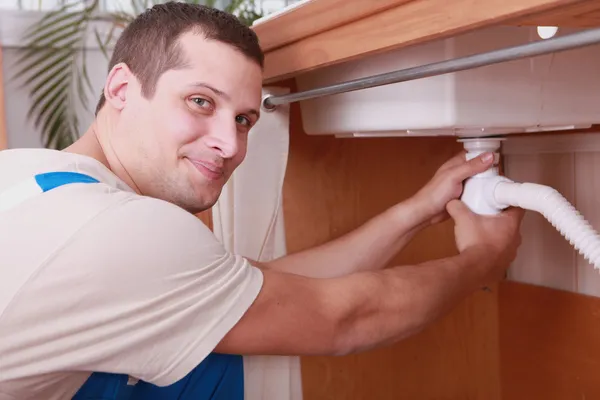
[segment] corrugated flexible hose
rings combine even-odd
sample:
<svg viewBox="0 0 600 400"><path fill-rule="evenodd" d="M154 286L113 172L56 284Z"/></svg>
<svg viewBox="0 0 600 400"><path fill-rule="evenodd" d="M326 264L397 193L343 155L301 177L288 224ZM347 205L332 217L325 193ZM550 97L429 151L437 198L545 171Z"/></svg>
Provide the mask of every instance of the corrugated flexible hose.
<svg viewBox="0 0 600 400"><path fill-rule="evenodd" d="M571 244L575 248L583 255L585 259L597 269L600 269L600 236L589 223L570 202L554 188L534 183L518 183L510 181L504 178L498 181L493 186L493 199L500 210L509 206L513 206L538 212L544 216Z"/></svg>

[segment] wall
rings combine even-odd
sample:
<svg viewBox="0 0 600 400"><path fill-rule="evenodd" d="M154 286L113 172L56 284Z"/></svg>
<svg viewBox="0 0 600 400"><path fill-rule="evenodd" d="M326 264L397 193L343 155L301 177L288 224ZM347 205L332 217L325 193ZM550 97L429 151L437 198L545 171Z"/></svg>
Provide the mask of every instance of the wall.
<svg viewBox="0 0 600 400"><path fill-rule="evenodd" d="M600 133L563 134L543 135L515 138L508 138L503 147L504 166L506 175L516 181L537 183L551 186L556 189L581 212L596 229L600 228L600 210L597 205L600 201ZM600 275L550 223L539 213L527 212L522 225L523 242L516 260L509 272L509 280L600 297Z"/></svg>

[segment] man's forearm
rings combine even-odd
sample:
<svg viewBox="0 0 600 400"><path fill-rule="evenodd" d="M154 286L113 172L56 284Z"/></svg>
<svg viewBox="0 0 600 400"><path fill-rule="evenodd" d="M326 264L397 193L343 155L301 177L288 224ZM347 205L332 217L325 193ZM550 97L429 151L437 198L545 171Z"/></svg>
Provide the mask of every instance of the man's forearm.
<svg viewBox="0 0 600 400"><path fill-rule="evenodd" d="M374 217L358 228L340 237L321 245L262 264L266 268L311 277L326 278L343 276L355 272L381 269L401 250L422 227L426 226L428 218L419 208L419 204L410 199L393 207Z"/></svg>
<svg viewBox="0 0 600 400"><path fill-rule="evenodd" d="M418 332L433 321L439 318L456 306L458 302L477 289L483 281L481 262L491 262L483 255L483 251L474 249L466 251L456 256L412 266L397 267L364 275L350 276L348 282L340 281L339 293L335 295L336 300L345 302L346 317L341 317L345 324L338 328L337 348L342 349L342 354L359 352L399 341ZM342 297L341 292L351 290ZM356 281L350 283L351 278Z"/></svg>
<svg viewBox="0 0 600 400"><path fill-rule="evenodd" d="M221 342L216 350L220 352L249 355L340 355L362 351L396 342L417 332L456 305L460 300L483 284L482 273L486 268L481 263L490 261L488 255L481 251L467 251L459 255L414 266L396 267L381 271L362 272L332 279L317 279L274 271L265 270L263 288L251 307L240 321Z"/></svg>

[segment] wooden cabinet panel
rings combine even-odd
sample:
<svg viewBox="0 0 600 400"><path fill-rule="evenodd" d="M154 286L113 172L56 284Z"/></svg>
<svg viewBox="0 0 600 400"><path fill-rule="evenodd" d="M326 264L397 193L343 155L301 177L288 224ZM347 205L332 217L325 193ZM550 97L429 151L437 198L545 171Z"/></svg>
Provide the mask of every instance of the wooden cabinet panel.
<svg viewBox="0 0 600 400"><path fill-rule="evenodd" d="M273 36L279 36L281 21L276 17L257 27L260 40L268 45L265 63L265 82L271 83L284 79L295 77L304 72L394 49L418 44L500 24L519 25L548 25L555 24L565 27L581 27L598 26L599 20L600 0L453 0L452 5L448 7L446 0L412 0L384 9L374 14L363 13L363 18L345 20L341 25L339 15L330 17L329 29L324 29L327 21L318 20L319 29L308 30L308 35L280 47L272 48ZM301 21L310 26L312 22L302 18L308 9L317 9L319 5L309 3L278 17L282 20L293 20L297 14ZM365 9L346 2L348 9ZM365 0L353 0L352 3L365 3Z"/></svg>
<svg viewBox="0 0 600 400"><path fill-rule="evenodd" d="M467 301L447 317L420 334L395 345L361 354L342 357L303 357L302 362L304 400L369 400L373 399L384 400L410 399L429 400L484 399L501 399L498 377L498 359L496 309L496 294L482 292Z"/></svg>
<svg viewBox="0 0 600 400"><path fill-rule="evenodd" d="M288 250L292 252L307 248L342 235L393 204L409 197L425 183L442 163L462 148L453 138L336 139L332 137L309 137L302 132L298 104L293 104L290 154L284 190L284 212ZM302 362L304 400L407 399L499 399L499 362L497 335L497 292L477 292L443 319L423 332L396 345L361 354L342 357L303 357ZM395 260L394 264L416 263L453 254L455 250L452 223L449 221L421 232Z"/></svg>
<svg viewBox="0 0 600 400"><path fill-rule="evenodd" d="M315 0L298 5L294 5L293 9L278 12L274 15L268 15L256 23L252 28L260 38L261 47L265 53L305 38L372 15L411 0L359 0L348 6L348 0Z"/></svg>
<svg viewBox="0 0 600 400"><path fill-rule="evenodd" d="M548 288L513 282L503 282L499 289L501 370L502 382L502 398L509 400L529 400L533 399L562 400L600 399L600 386L596 372L600 369L600 342L598 335L600 328L600 298Z"/></svg>

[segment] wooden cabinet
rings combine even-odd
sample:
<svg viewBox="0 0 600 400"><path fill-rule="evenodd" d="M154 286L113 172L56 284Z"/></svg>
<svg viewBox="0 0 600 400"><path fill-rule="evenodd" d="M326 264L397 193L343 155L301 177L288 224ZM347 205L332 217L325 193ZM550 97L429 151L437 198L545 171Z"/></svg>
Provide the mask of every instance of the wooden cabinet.
<svg viewBox="0 0 600 400"><path fill-rule="evenodd" d="M412 399L562 399L600 398L600 381L594 378L600 359L600 298L535 285L506 281L489 291L474 293L448 315L421 333L393 346L347 357L304 357L301 362L305 400ZM584 26L600 25L600 1L550 0L394 0L369 2L362 0L314 0L265 21L254 27L266 51L265 85L286 85L295 91L294 78L304 72L391 49L453 35L493 24ZM297 251L334 238L352 229L392 204L410 196L428 180L439 165L461 148L454 138L397 138L337 139L331 136L308 136L303 131L299 104L291 104L290 156L284 188L284 209L288 250ZM423 230L395 260L393 264L416 263L453 254L455 250L451 221Z"/></svg>
<svg viewBox="0 0 600 400"><path fill-rule="evenodd" d="M298 104L293 104L290 154L284 190L284 212L288 250L293 252L317 245L347 232L393 204L410 196L430 178L439 165L461 149L454 139L385 138L357 140L306 136L300 128ZM305 357L301 360L305 400L330 399L343 400L376 399L499 399L500 377L498 344L498 291L476 293L448 316L420 334L394 346L360 354L343 357ZM396 265L421 262L455 253L452 223L448 222L423 231L391 262Z"/></svg>
<svg viewBox="0 0 600 400"><path fill-rule="evenodd" d="M303 5L259 24L254 28L266 52L265 83L272 83L311 70L357 58L367 57L372 54L452 36L484 27L502 24L515 25L558 25L564 27L587 27L600 25L600 0L380 0L376 1L352 0L312 0Z"/></svg>

